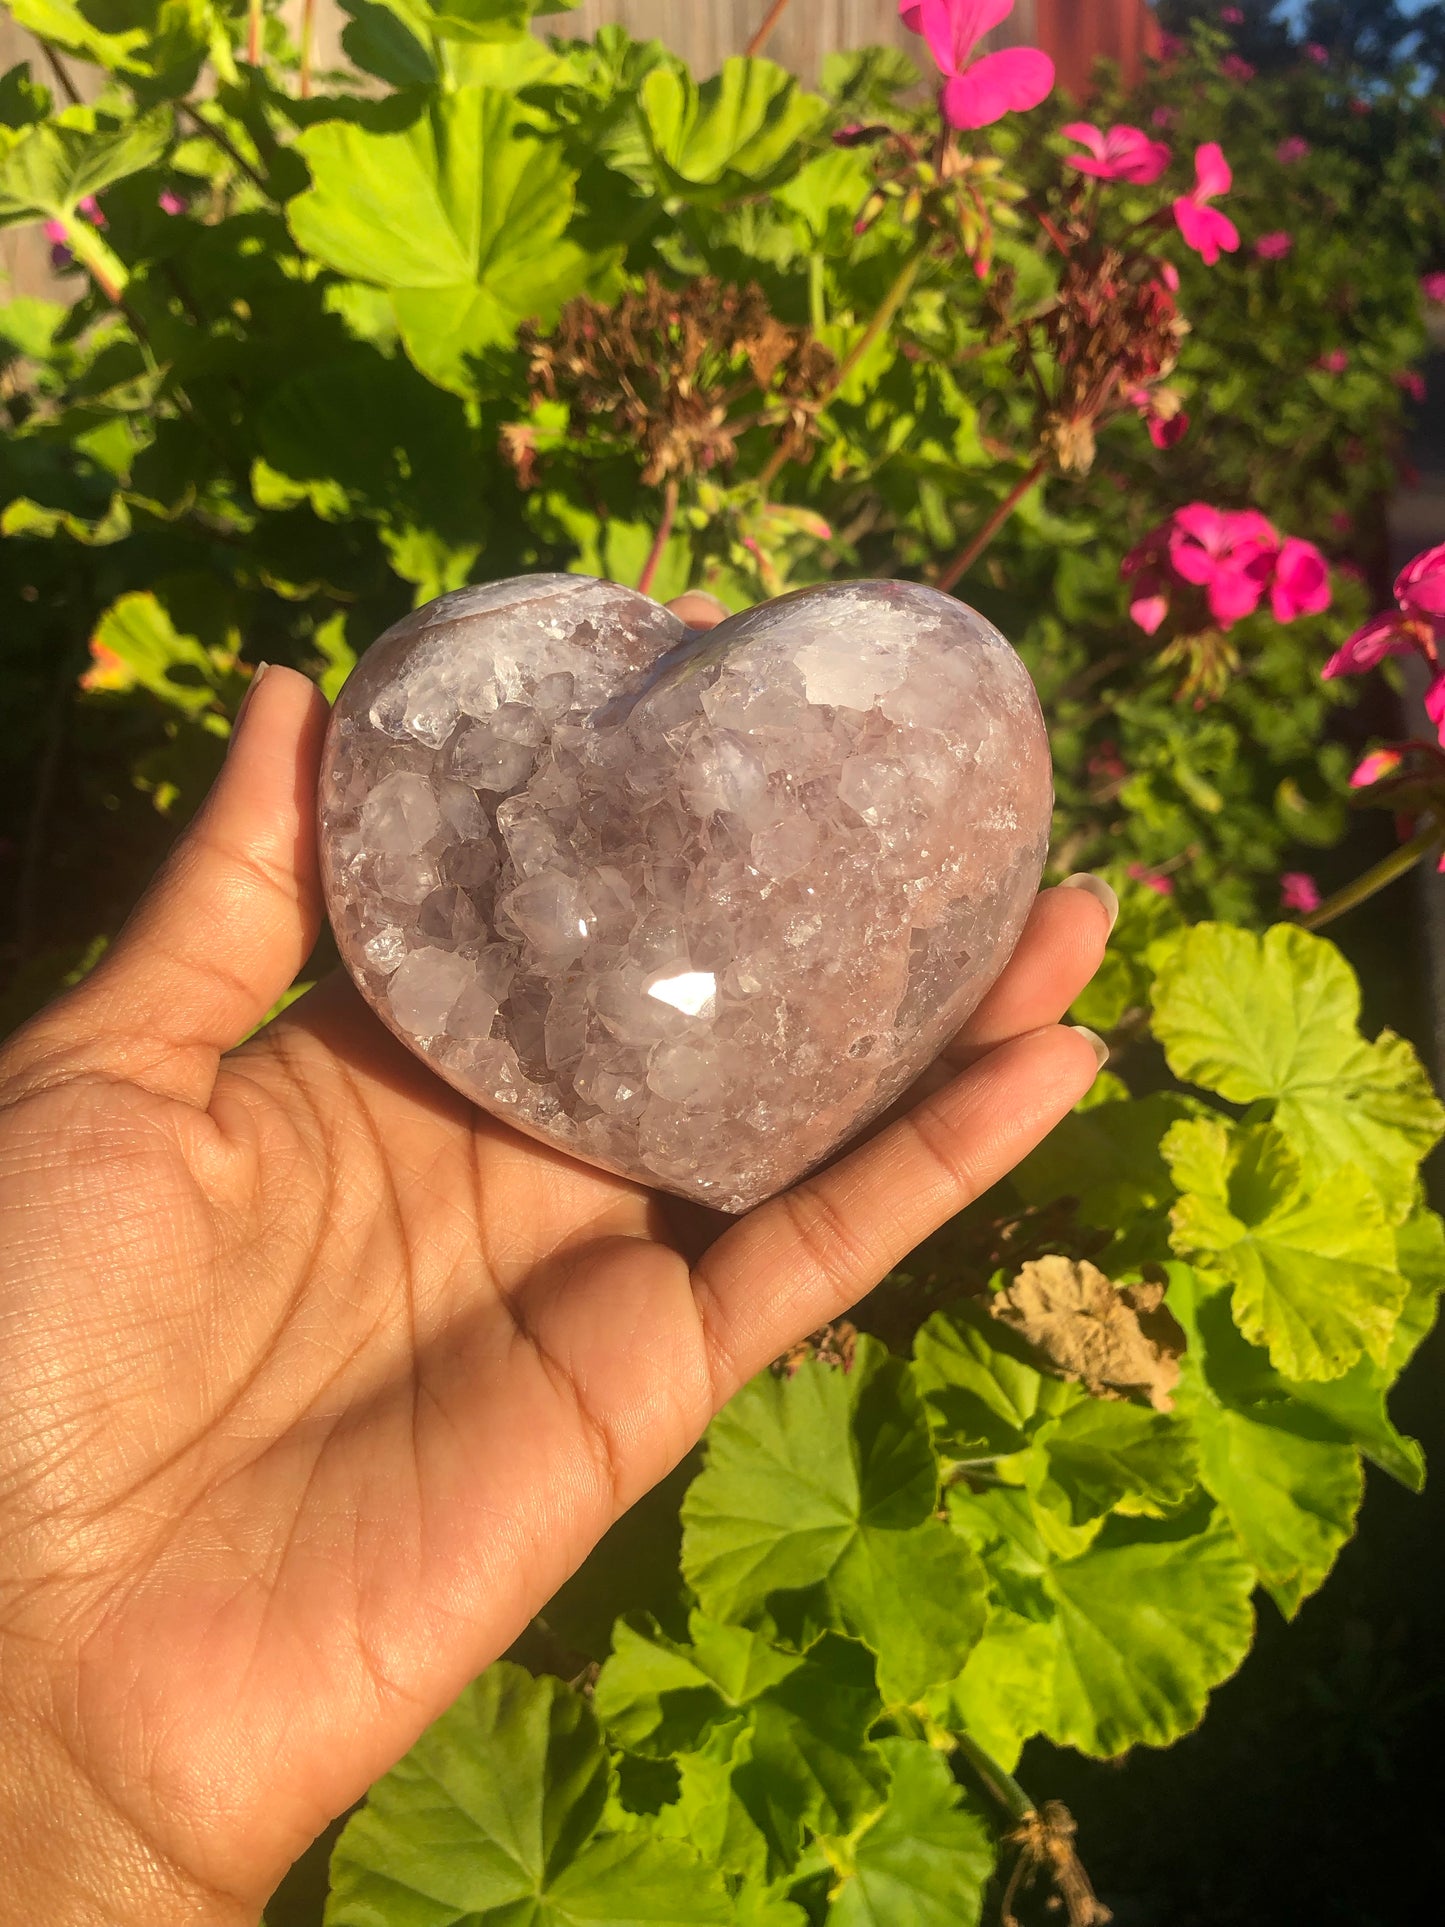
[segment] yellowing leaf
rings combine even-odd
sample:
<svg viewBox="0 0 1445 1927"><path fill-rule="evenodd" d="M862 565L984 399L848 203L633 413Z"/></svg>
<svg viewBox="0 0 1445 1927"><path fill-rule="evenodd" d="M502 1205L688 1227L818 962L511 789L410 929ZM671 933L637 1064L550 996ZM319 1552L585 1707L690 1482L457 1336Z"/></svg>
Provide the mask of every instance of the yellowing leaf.
<svg viewBox="0 0 1445 1927"><path fill-rule="evenodd" d="M1246 1338L1266 1349L1277 1371L1294 1380L1340 1378L1363 1354L1382 1363L1409 1287L1395 1266L1395 1244L1377 1194L1360 1171L1344 1165L1323 1186L1306 1177L1293 1146L1272 1126L1234 1127L1204 1119L1176 1123L1163 1146L1182 1196L1172 1214L1174 1248L1233 1284L1233 1317Z"/></svg>

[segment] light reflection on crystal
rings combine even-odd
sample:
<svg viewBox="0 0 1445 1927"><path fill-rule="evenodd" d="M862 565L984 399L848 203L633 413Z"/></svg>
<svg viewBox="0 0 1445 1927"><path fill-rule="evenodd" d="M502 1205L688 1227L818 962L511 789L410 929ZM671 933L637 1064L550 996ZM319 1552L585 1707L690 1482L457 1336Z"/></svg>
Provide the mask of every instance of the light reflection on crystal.
<svg viewBox="0 0 1445 1927"><path fill-rule="evenodd" d="M368 1000L396 1033L460 1091L518 1127L615 1171L736 1212L814 1167L900 1093L980 999L1009 955L1038 882L1051 808L1047 743L1030 681L1008 644L966 606L915 584L843 584L782 599L689 642L675 617L630 590L560 575L464 589L411 615L369 650L337 702L326 747L320 805L325 888L340 951Z"/></svg>

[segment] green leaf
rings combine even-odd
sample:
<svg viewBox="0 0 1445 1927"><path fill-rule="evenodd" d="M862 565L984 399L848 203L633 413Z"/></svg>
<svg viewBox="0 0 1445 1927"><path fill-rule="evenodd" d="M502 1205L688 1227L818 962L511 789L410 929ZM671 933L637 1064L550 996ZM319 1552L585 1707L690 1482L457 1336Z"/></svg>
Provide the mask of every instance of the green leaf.
<svg viewBox="0 0 1445 1927"><path fill-rule="evenodd" d="M1292 925L1277 925L1261 936L1227 926L1207 923L1192 929L1173 951L1157 976L1153 1025L1175 1075L1211 1088L1233 1102L1272 1101L1275 1121L1294 1142L1307 1166L1324 1176L1344 1165L1355 1165L1373 1182L1395 1220L1408 1209L1416 1166L1445 1131L1445 1114L1412 1047L1389 1031L1372 1044L1359 1035L1359 989L1354 973L1332 943Z"/></svg>
<svg viewBox="0 0 1445 1927"><path fill-rule="evenodd" d="M1126 1402L1086 1397L1044 1430L1041 1441L1050 1477L1066 1497L1073 1523L1082 1524L1111 1510L1125 1498L1142 1501L1151 1508L1171 1508L1181 1503L1195 1487L1198 1475L1193 1446L1187 1430L1170 1415Z"/></svg>
<svg viewBox="0 0 1445 1927"><path fill-rule="evenodd" d="M746 1387L711 1425L706 1464L684 1501L683 1571L705 1609L716 1618L745 1620L763 1611L770 1595L823 1585L838 1625L864 1639L879 1657L879 1683L887 1700L908 1700L959 1671L983 1624L983 1576L972 1556L933 1515L939 1476L921 1399L908 1367L865 1339L851 1373L807 1362L790 1379L763 1375Z"/></svg>
<svg viewBox="0 0 1445 1927"><path fill-rule="evenodd" d="M534 1678L505 1662L489 1669L371 1792L366 1805L345 1827L333 1858L326 1927L374 1927L381 1920L413 1927L484 1927L561 1927L572 1922L611 1927L721 1927L731 1918L721 1882L680 1845L633 1833L597 1838L611 1771L593 1715L583 1699L554 1678Z"/></svg>
<svg viewBox="0 0 1445 1927"><path fill-rule="evenodd" d="M984 1820L962 1805L962 1795L940 1754L923 1742L890 1738L879 1743L893 1776L888 1804L854 1841L839 1844L840 1885L835 1889L828 1914L829 1927L974 1927L981 1915L984 1887L992 1871L994 1856L990 1831Z"/></svg>
<svg viewBox="0 0 1445 1927"><path fill-rule="evenodd" d="M215 19L207 0L127 0L120 7L81 6L74 0L9 0L9 11L17 22L40 38L85 57L125 78L143 104L186 94L194 85L207 55ZM120 30L108 32L103 24L109 14Z"/></svg>
<svg viewBox="0 0 1445 1927"><path fill-rule="evenodd" d="M22 61L0 76L0 127L17 130L44 119L51 109L51 97L48 88L32 79L29 61Z"/></svg>
<svg viewBox="0 0 1445 1927"><path fill-rule="evenodd" d="M1009 1454L1024 1449L1036 1427L1085 1396L1078 1387L1047 1376L1028 1360L1028 1347L980 1305L966 1303L949 1312L933 1314L914 1340L915 1373L942 1448L960 1460L987 1454Z"/></svg>
<svg viewBox="0 0 1445 1927"><path fill-rule="evenodd" d="M1249 1601L1255 1576L1222 1518L1203 1532L1189 1537L1141 1522L1112 1520L1085 1555L1052 1567L1044 1580L1054 1611L1057 1646L1054 1699L1041 1728L1050 1738L1094 1756L1112 1757L1139 1743L1166 1746L1200 1722L1210 1690L1237 1669L1252 1642L1253 1616Z"/></svg>
<svg viewBox="0 0 1445 1927"><path fill-rule="evenodd" d="M698 85L685 70L661 66L648 74L642 85L639 109L654 162L667 192L690 200L714 203L774 187L797 172L806 156L803 141L827 115L826 102L802 91L792 76L766 59L730 58L717 76Z"/></svg>
<svg viewBox="0 0 1445 1927"><path fill-rule="evenodd" d="M1065 1196L1077 1199L1084 1222L1117 1231L1143 1215L1156 1213L1175 1197L1175 1184L1161 1152L1161 1141L1173 1122L1195 1115L1199 1106L1173 1093L1156 1093L1137 1100L1094 1106L1066 1117L1014 1173L1011 1180L1027 1204L1048 1205Z"/></svg>
<svg viewBox="0 0 1445 1927"><path fill-rule="evenodd" d="M1409 1287L1395 1267L1395 1244L1374 1188L1357 1169L1342 1166L1325 1186L1305 1175L1291 1143L1273 1126L1231 1127L1220 1121L1199 1119L1173 1125L1162 1147L1183 1196L1172 1213L1173 1244L1233 1284L1233 1318L1247 1339L1264 1347L1279 1372L1294 1379L1330 1379L1342 1376L1363 1354L1382 1363Z"/></svg>
<svg viewBox="0 0 1445 1927"><path fill-rule="evenodd" d="M1055 1629L1050 1620L1030 1619L1000 1606L991 1613L984 1633L958 1678L929 1694L927 1705L934 1718L951 1730L967 1732L1004 1769L1011 1772L1017 1764L1025 1741L1035 1733L1053 1700L1058 1648Z"/></svg>
<svg viewBox="0 0 1445 1927"><path fill-rule="evenodd" d="M577 181L557 142L540 137L509 94L488 88L470 88L434 98L423 115L401 133L375 133L349 121L327 121L303 131L296 142L311 171L313 186L288 204L288 220L298 244L343 276L388 287L408 354L430 379L465 394L475 385L470 366L486 347L511 343L521 320L535 316L548 323L604 262L565 239Z"/></svg>
<svg viewBox="0 0 1445 1927"><path fill-rule="evenodd" d="M141 687L171 708L193 715L209 708L226 688L235 658L207 648L194 636L177 632L168 611L153 593L146 591L124 594L104 613L96 627L91 646L94 666L87 676L86 688L120 692Z"/></svg>
<svg viewBox="0 0 1445 1927"><path fill-rule="evenodd" d="M90 130L51 122L29 128L0 161L0 225L43 217L68 221L80 200L154 164L164 154L171 135L171 116L168 108L159 107L115 128Z"/></svg>

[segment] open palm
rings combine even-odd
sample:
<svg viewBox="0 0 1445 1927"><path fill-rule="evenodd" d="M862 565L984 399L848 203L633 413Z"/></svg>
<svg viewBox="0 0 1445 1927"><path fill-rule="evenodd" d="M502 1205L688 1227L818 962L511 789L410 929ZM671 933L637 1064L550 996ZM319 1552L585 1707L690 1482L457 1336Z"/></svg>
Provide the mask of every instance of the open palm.
<svg viewBox="0 0 1445 1927"><path fill-rule="evenodd" d="M325 705L302 677L272 669L258 685L212 797L114 948L92 976L17 1035L0 1058L0 1712L19 1737L0 1749L0 1817L29 1841L17 1902L26 1921L248 1921L308 1839L394 1761L469 1679L511 1642L617 1516L678 1461L733 1390L790 1344L851 1304L923 1237L1011 1167L1079 1097L1097 1073L1094 1046L1057 1022L1099 961L1109 919L1090 894L1066 889L1044 895L1008 972L909 1112L816 1178L732 1224L577 1164L483 1116L404 1052L341 980L330 981L237 1049L305 960L321 915L311 814Z"/></svg>

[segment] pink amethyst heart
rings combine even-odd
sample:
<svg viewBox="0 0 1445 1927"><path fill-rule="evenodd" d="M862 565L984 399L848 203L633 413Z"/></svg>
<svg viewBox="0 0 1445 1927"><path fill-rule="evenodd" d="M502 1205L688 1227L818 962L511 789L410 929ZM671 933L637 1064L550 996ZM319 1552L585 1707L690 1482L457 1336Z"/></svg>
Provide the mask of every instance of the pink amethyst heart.
<svg viewBox="0 0 1445 1927"><path fill-rule="evenodd" d="M1040 881L1053 801L1046 729L1028 673L1006 640L965 604L914 583L856 582L799 591L695 636L664 608L631 590L583 577L539 575L448 594L395 625L366 653L339 696L327 738L319 803L325 892L341 955L370 1005L405 1044L482 1109L584 1161L728 1212L744 1211L814 1168L904 1092L978 1003L1011 954Z"/></svg>

